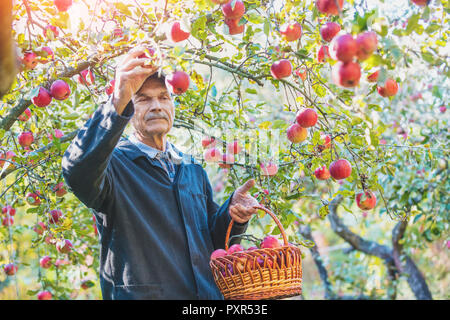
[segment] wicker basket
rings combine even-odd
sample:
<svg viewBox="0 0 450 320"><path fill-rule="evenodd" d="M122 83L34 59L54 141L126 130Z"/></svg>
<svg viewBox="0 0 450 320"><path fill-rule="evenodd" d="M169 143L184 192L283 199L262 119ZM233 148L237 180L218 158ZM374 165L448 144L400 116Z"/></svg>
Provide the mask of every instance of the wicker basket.
<svg viewBox="0 0 450 320"><path fill-rule="evenodd" d="M302 294L302 279L301 252L299 248L289 244L284 230L280 222L272 212L263 206L255 206L256 209L263 210L271 216L278 226L282 234L284 242L284 246L277 248L268 248L242 251L233 253L225 256L216 258L210 261L210 266L216 283L226 300L245 300L278 299L290 297ZM226 235L225 244L225 249L228 250L229 237L233 223L233 219L229 225Z"/></svg>

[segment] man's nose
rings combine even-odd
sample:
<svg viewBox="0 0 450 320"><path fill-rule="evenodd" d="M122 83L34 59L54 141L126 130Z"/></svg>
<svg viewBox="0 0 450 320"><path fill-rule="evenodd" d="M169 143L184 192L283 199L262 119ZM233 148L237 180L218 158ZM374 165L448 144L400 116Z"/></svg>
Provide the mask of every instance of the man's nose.
<svg viewBox="0 0 450 320"><path fill-rule="evenodd" d="M152 99L151 104L150 102L150 107L149 111L153 112L157 112L162 110L161 104L160 103L158 99Z"/></svg>

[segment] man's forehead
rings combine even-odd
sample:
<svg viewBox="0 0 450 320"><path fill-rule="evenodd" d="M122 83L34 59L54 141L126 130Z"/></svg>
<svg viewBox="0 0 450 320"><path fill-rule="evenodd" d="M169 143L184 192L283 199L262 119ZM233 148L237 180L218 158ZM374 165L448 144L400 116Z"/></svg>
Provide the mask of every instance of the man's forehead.
<svg viewBox="0 0 450 320"><path fill-rule="evenodd" d="M148 79L150 80L146 80L142 86L136 94L136 96L144 95L149 96L153 96L158 95L164 93L168 93L168 90L165 84L161 80L155 79Z"/></svg>

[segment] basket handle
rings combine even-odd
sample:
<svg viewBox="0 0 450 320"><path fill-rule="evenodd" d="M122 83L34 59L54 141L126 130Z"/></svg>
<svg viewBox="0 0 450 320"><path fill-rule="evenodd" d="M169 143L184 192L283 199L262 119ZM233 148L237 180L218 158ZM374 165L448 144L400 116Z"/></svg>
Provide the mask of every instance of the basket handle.
<svg viewBox="0 0 450 320"><path fill-rule="evenodd" d="M283 227L279 220L272 211L271 211L265 207L260 205L253 206L253 208L257 209L262 210L269 214L275 222L279 228L281 232L285 246L288 246L288 241ZM228 243L231 231L234 221L232 218L231 220L227 230L225 241L225 250L229 251L227 250L230 248L228 247Z"/></svg>

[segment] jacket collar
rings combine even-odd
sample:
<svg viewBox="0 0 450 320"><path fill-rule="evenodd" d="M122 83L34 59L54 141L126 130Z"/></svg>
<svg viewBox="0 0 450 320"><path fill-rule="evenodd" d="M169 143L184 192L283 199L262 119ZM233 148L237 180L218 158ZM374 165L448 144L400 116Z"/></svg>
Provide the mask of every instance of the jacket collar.
<svg viewBox="0 0 450 320"><path fill-rule="evenodd" d="M146 157L149 155L144 152L140 150L137 146L126 137L122 137L119 141L116 148L124 153L127 157L133 161L140 157ZM175 160L173 161L179 163L188 164L197 163L192 155L185 154L176 148L173 144L169 143L170 149L171 155Z"/></svg>

